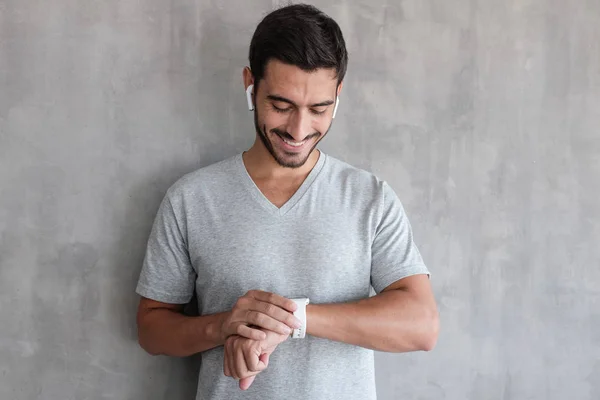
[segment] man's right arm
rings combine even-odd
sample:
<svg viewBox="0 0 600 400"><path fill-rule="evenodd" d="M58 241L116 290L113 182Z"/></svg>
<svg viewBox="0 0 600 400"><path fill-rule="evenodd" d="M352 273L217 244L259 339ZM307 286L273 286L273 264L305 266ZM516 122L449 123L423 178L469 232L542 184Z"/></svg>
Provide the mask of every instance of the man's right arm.
<svg viewBox="0 0 600 400"><path fill-rule="evenodd" d="M165 303L142 297L140 301L137 314L138 338L141 347L149 353L155 355L164 355L184 357L211 349L223 345L228 337L232 335L237 335L256 340L263 340L267 335L260 329L264 329L288 335L292 329L300 326L300 321L292 314L297 305L292 301L276 294L254 290L248 292L237 300L231 311L201 316L187 316L182 314L183 305Z"/></svg>
<svg viewBox="0 0 600 400"><path fill-rule="evenodd" d="M221 335L221 327L226 316L227 312L202 316L187 316L182 314L183 305L163 303L142 297L140 301L137 314L138 336L139 344L144 350L153 355L163 355L183 357L208 350L224 344L224 339Z"/></svg>

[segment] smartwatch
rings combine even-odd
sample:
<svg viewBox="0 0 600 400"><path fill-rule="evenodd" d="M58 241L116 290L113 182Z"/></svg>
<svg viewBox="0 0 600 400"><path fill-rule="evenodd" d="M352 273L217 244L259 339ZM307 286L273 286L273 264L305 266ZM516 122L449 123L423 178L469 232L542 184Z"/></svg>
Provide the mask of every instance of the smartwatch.
<svg viewBox="0 0 600 400"><path fill-rule="evenodd" d="M302 325L300 328L294 329L291 334L292 339L296 339L305 338L307 322L306 307L309 303L309 298L295 298L297 299L290 299L295 302L297 306L297 310L292 314L301 321Z"/></svg>

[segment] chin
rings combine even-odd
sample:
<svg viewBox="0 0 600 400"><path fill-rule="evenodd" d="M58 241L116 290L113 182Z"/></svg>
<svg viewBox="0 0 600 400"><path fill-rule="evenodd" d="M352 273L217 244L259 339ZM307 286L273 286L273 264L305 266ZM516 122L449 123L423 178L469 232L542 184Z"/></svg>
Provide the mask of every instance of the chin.
<svg viewBox="0 0 600 400"><path fill-rule="evenodd" d="M279 165L286 167L291 168L299 168L303 166L306 162L314 150L317 142L312 144L308 143L307 148L297 152L291 152L279 147L275 144L271 143L271 147L270 151Z"/></svg>
<svg viewBox="0 0 600 400"><path fill-rule="evenodd" d="M274 158L278 164L284 167L291 168L300 168L305 164L308 159L311 152L302 152L291 154L277 150Z"/></svg>

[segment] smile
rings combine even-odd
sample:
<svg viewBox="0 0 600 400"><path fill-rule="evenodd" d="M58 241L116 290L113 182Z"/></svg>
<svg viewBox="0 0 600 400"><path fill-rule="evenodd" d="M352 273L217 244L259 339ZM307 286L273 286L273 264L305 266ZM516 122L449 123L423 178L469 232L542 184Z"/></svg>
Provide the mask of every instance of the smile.
<svg viewBox="0 0 600 400"><path fill-rule="evenodd" d="M307 140L305 139L304 141L300 142L295 142L289 141L283 138L282 138L284 142L292 146L297 147L302 146Z"/></svg>
<svg viewBox="0 0 600 400"><path fill-rule="evenodd" d="M312 138L308 138L302 141L303 142L298 142L292 141L285 139L279 135L277 135L281 140L284 148L292 150L300 150L304 148L307 143L311 141Z"/></svg>

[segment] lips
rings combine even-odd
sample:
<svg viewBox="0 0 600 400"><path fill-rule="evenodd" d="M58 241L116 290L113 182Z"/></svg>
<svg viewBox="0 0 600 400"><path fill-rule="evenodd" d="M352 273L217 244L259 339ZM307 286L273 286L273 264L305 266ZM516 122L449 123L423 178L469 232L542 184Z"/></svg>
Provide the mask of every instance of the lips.
<svg viewBox="0 0 600 400"><path fill-rule="evenodd" d="M282 146L283 147L287 150L294 151L299 151L303 150L312 139L306 139L302 145L298 146L292 146L285 142L281 136L277 134L278 137Z"/></svg>

